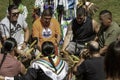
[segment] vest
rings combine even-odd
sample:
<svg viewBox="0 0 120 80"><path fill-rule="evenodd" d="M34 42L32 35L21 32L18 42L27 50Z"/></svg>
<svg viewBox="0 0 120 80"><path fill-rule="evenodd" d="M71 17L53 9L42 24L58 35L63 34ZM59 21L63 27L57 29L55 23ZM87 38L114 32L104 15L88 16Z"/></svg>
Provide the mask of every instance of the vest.
<svg viewBox="0 0 120 80"><path fill-rule="evenodd" d="M97 35L98 37L98 41L100 48L103 48L104 46L105 41L104 32L104 28L102 27L100 27L100 29Z"/></svg>
<svg viewBox="0 0 120 80"><path fill-rule="evenodd" d="M96 34L93 30L92 19L89 17L87 17L86 21L84 23L80 24L78 24L76 19L73 20L72 23L73 36L73 40L71 41L76 42L77 42L77 43L85 45L85 43L86 43L94 39L96 35Z"/></svg>

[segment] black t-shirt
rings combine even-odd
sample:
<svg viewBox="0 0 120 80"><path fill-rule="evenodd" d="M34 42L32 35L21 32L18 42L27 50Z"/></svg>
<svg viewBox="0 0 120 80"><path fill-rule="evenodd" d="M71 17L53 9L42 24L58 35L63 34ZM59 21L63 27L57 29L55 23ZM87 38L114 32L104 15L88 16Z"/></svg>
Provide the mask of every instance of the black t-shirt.
<svg viewBox="0 0 120 80"><path fill-rule="evenodd" d="M53 80L45 74L41 68L40 69L28 68L27 73L23 76L16 76L15 75L14 80Z"/></svg>
<svg viewBox="0 0 120 80"><path fill-rule="evenodd" d="M89 59L88 59L83 62L79 67L78 65L78 69L77 72L78 70L78 75L76 75L80 77L82 74L82 80L104 80L105 78L104 65L104 58L102 57L94 57Z"/></svg>
<svg viewBox="0 0 120 80"><path fill-rule="evenodd" d="M72 26L73 36L73 40L72 41L76 42L77 40L77 43L81 44L85 44L85 43L90 41L94 39L96 35L95 31L93 29L92 18L88 17L87 17L85 22L81 24L78 24L77 20L75 18L72 22Z"/></svg>

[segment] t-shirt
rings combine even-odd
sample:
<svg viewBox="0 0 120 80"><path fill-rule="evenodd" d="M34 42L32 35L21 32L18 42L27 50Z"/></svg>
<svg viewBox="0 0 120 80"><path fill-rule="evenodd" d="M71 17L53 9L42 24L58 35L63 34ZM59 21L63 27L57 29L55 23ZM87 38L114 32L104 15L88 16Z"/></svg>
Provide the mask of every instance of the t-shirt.
<svg viewBox="0 0 120 80"><path fill-rule="evenodd" d="M119 25L115 22L112 22L110 27L105 31L105 44L103 45L108 45L112 42L116 40L117 40L118 37L120 33L120 29Z"/></svg>
<svg viewBox="0 0 120 80"><path fill-rule="evenodd" d="M79 75L77 76L82 75L83 76L83 80L104 80L105 78L104 65L104 58L102 57L95 57L88 59L83 62L80 66L78 66L77 70Z"/></svg>
<svg viewBox="0 0 120 80"><path fill-rule="evenodd" d="M46 30L42 25L40 19L37 19L33 24L32 32L34 33L32 33L33 37L38 37L39 39L39 44L41 47L41 44L45 41L50 41L54 43L55 45L56 43L56 37L57 35L61 35L60 25L59 24L57 20L53 18L52 17L50 24L48 28Z"/></svg>
<svg viewBox="0 0 120 80"><path fill-rule="evenodd" d="M93 18L87 17L85 21L83 22L85 23L80 24L79 25L77 21L75 18L72 22L72 26L73 36L73 40L71 41L76 42L77 42L77 43L85 45L85 43L90 42L88 41L94 40L94 39L96 35L95 31L93 30L92 19Z"/></svg>
<svg viewBox="0 0 120 80"><path fill-rule="evenodd" d="M15 38L17 42L18 45L22 44L24 41L24 30L22 29L26 29L28 24L27 24L23 15L19 14L17 22L15 26L11 23L10 22L8 18L9 17L5 17L1 22L2 25L0 25L1 30L2 34L2 37L8 37L6 38L10 37L10 33L11 35L11 37Z"/></svg>
<svg viewBox="0 0 120 80"><path fill-rule="evenodd" d="M5 59L1 67L0 71L0 75L5 76L12 77L18 75L21 71L21 63L15 58L9 54L7 54ZM3 58L3 54L0 54L0 64L2 59Z"/></svg>
<svg viewBox="0 0 120 80"><path fill-rule="evenodd" d="M100 31L99 29L98 38L99 36L98 41L98 42L101 48L102 47L107 46L112 42L116 40L117 40L117 39L120 34L120 29L119 25L115 22L112 22L111 25L112 26L110 26L105 30L104 31L104 26L101 26Z"/></svg>

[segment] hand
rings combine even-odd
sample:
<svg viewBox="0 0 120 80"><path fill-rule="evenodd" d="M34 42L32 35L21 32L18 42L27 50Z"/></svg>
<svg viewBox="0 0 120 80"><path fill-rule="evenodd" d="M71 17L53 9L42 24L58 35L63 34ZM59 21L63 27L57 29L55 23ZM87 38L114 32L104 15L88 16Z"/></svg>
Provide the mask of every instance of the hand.
<svg viewBox="0 0 120 80"><path fill-rule="evenodd" d="M69 54L64 50L66 49L61 49L60 53L65 54Z"/></svg>
<svg viewBox="0 0 120 80"><path fill-rule="evenodd" d="M69 56L69 53L64 50L61 50L60 53L61 57L65 58Z"/></svg>
<svg viewBox="0 0 120 80"><path fill-rule="evenodd" d="M20 50L24 50L26 47L26 43L21 43L23 44L18 45L18 49Z"/></svg>
<svg viewBox="0 0 120 80"><path fill-rule="evenodd" d="M5 80L5 77L4 77L0 75L0 80Z"/></svg>
<svg viewBox="0 0 120 80"><path fill-rule="evenodd" d="M83 49L80 54L80 60L81 58L86 59L90 57L89 50L87 49Z"/></svg>
<svg viewBox="0 0 120 80"><path fill-rule="evenodd" d="M27 43L24 42L21 47L22 51L23 50L27 47Z"/></svg>

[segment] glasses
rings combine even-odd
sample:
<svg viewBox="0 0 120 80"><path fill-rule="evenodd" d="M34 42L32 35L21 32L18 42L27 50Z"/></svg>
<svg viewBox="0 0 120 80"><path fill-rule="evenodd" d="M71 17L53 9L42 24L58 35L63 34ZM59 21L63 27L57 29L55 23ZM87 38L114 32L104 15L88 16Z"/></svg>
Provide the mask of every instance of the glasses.
<svg viewBox="0 0 120 80"><path fill-rule="evenodd" d="M14 12L16 13L12 13L12 16L20 15L18 14L21 12Z"/></svg>

